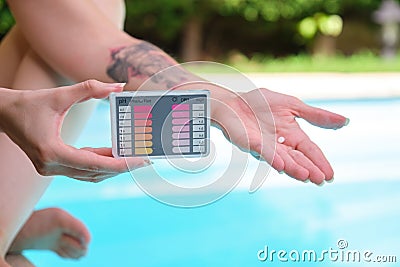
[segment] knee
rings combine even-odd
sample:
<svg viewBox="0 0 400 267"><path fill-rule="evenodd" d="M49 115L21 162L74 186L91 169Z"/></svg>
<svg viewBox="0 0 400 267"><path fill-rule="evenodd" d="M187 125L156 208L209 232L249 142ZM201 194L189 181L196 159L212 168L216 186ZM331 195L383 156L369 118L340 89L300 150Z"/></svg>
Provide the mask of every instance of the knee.
<svg viewBox="0 0 400 267"><path fill-rule="evenodd" d="M112 1L106 0L94 0L94 2L101 12L113 22L113 24L117 26L118 28L122 30L124 26L125 18L125 4L124 0L116 0Z"/></svg>

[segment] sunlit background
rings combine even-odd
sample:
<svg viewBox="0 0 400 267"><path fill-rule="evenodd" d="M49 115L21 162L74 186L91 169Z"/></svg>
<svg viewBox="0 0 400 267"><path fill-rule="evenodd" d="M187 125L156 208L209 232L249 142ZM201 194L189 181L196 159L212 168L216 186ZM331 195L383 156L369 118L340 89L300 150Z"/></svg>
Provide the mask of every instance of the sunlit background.
<svg viewBox="0 0 400 267"><path fill-rule="evenodd" d="M98 184L87 184L62 177L57 177L38 205L38 208L56 206L63 208L82 220L91 231L93 238L88 255L80 261L64 260L49 252L30 252L25 254L38 266L291 266L310 266L310 263L270 261L261 262L256 254L267 246L271 250L315 250L338 249L337 240L348 241L348 250L372 251L374 255L397 256L397 265L400 260L399 202L400 126L400 63L398 38L400 17L399 1L362 0L246 0L167 0L137 1L129 0L127 4L126 30L133 36L151 41L182 62L197 60L208 60L226 63L245 73L258 86L297 96L309 104L343 114L351 120L347 127L336 131L319 129L301 122L302 127L323 150L335 170L335 182L318 187L309 183L303 184L272 170L261 190L249 195L247 184L243 183L218 202L201 208L183 209L167 206L154 200L139 190L128 173ZM100 102L76 146L111 146L108 102ZM13 20L3 0L0 0L0 36L4 35L13 24ZM327 261L311 264L317 266L396 266L396 263L354 263ZM230 146L218 130L213 128L211 139L223 148Z"/></svg>

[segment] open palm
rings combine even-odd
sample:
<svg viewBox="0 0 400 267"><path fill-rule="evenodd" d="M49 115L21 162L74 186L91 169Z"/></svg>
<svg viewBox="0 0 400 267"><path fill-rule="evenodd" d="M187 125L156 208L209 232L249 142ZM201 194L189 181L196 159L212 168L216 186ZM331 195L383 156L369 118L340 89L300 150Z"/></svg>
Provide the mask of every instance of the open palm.
<svg viewBox="0 0 400 267"><path fill-rule="evenodd" d="M233 143L242 149L260 157L268 162L278 171L283 171L290 176L303 181L309 180L314 183L320 184L325 180L331 180L333 176L333 170L320 148L314 143L310 139L297 123L296 118L303 118L313 125L330 129L338 129L347 124L348 120L342 116L322 109L311 107L294 97L274 92L267 89L258 89L229 98L220 103L215 121L222 129L227 138ZM277 141L280 136L281 143Z"/></svg>

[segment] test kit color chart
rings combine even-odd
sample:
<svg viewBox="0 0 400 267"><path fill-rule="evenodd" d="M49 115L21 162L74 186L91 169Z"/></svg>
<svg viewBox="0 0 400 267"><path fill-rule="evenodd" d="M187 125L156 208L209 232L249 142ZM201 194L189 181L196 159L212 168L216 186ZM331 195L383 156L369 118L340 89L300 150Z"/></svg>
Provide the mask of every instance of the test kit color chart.
<svg viewBox="0 0 400 267"><path fill-rule="evenodd" d="M163 92L129 92L117 93L110 96L113 136L113 155L119 157L146 156L156 157L189 155L200 156L208 154L209 150L209 130L210 126L209 115L209 92L205 90L194 90L192 91L176 91L167 93Z"/></svg>

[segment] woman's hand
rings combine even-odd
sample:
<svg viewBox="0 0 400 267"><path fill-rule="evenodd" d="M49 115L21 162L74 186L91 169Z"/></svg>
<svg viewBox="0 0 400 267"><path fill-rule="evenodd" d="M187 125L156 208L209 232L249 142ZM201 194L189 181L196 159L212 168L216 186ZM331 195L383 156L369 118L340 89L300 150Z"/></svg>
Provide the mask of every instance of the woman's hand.
<svg viewBox="0 0 400 267"><path fill-rule="evenodd" d="M264 159L275 169L301 181L309 180L316 184L333 179L333 171L331 166L321 150L304 132L297 123L296 118L302 118L316 126L329 129L337 129L347 125L348 119L340 115L307 105L298 99L294 97L278 93L265 89L258 89L239 95L231 93L229 97L221 98L220 102L214 101L218 107L213 111L215 123L221 128L228 139L242 149L250 152L257 157Z"/></svg>
<svg viewBox="0 0 400 267"><path fill-rule="evenodd" d="M149 165L148 161L139 158L125 159L119 159L113 158L110 148L84 148L78 149L65 144L60 137L61 128L65 115L72 105L94 98L100 99L106 97L112 92L119 92L123 90L124 84L108 84L90 80L71 86L38 90L33 91L1 89L0 128L25 152L32 162L39 174L44 175L65 175L80 180L98 182L126 171L130 168L137 168Z"/></svg>

